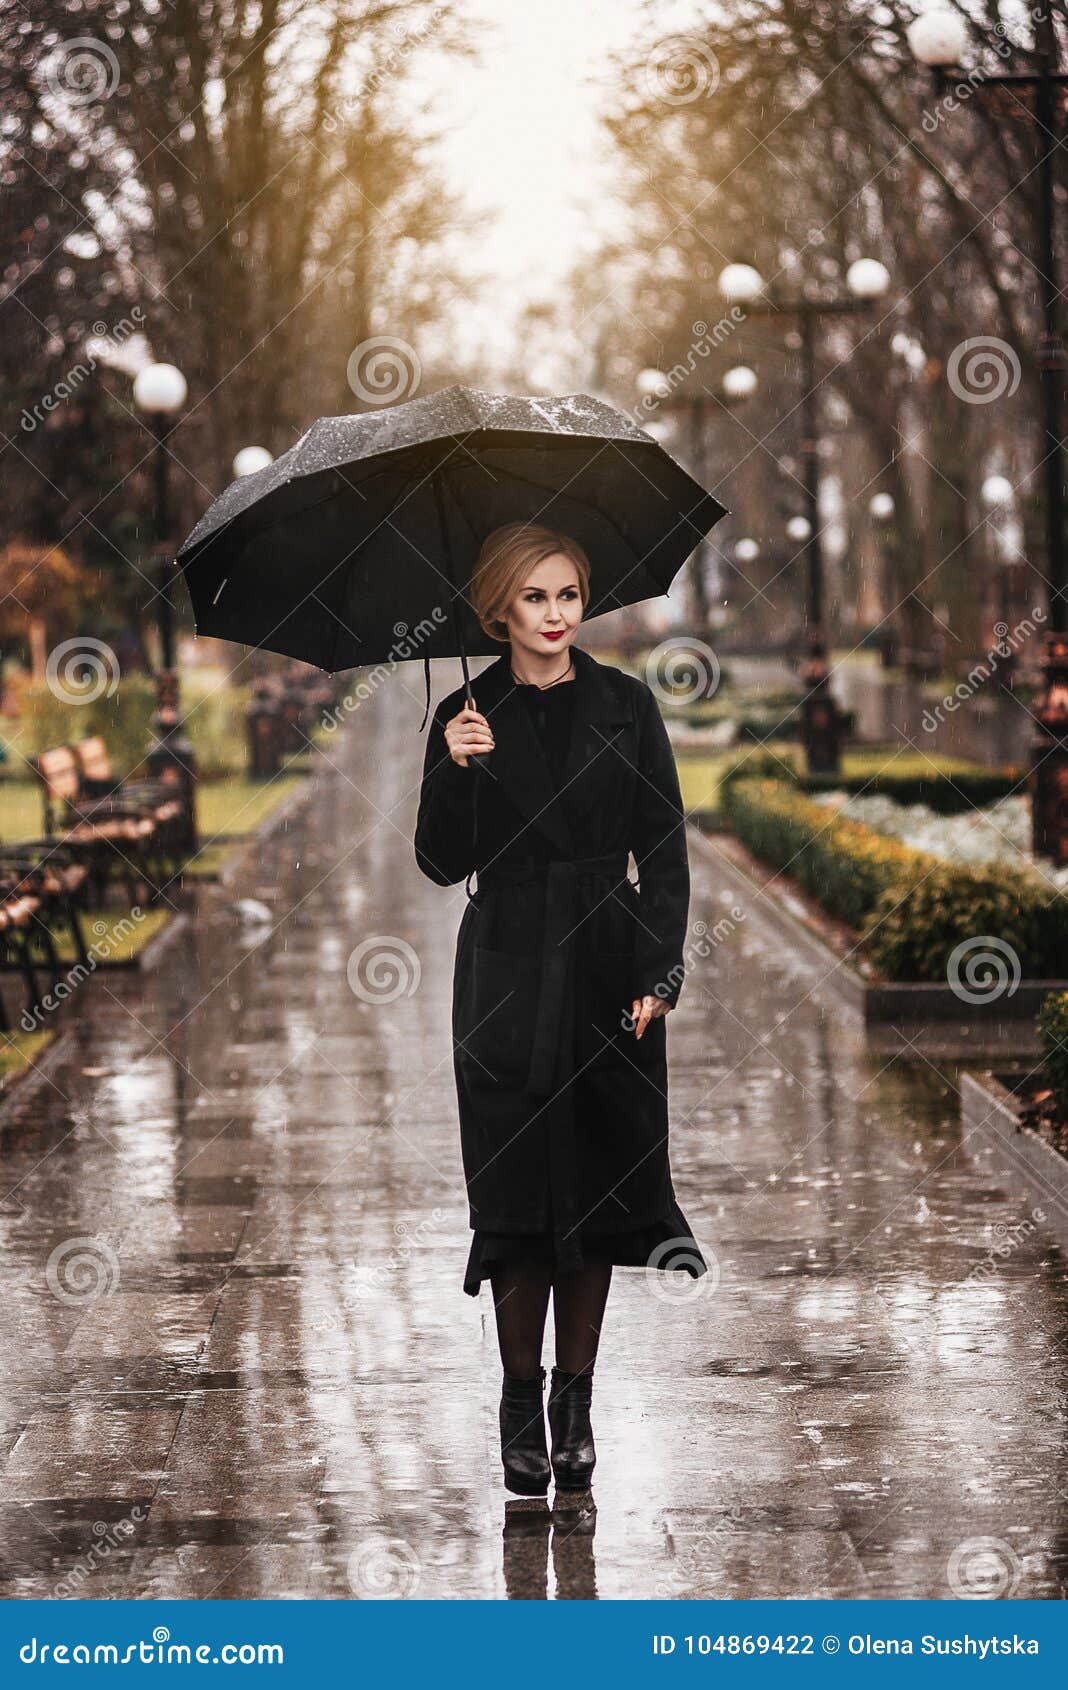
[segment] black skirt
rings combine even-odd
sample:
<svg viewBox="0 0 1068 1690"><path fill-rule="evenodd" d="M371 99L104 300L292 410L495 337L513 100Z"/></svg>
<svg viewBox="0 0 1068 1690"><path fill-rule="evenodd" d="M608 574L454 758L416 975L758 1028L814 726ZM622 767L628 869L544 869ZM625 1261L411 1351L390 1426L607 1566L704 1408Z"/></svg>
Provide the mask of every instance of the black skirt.
<svg viewBox="0 0 1068 1690"><path fill-rule="evenodd" d="M670 1217L632 1230L586 1237L575 1233L565 1237L551 1231L535 1234L499 1234L474 1229L463 1285L464 1292L477 1297L483 1280L490 1277L495 1267L506 1261L535 1261L551 1266L555 1273L575 1272L594 1262L684 1272L697 1279L709 1269L683 1213L675 1202Z"/></svg>

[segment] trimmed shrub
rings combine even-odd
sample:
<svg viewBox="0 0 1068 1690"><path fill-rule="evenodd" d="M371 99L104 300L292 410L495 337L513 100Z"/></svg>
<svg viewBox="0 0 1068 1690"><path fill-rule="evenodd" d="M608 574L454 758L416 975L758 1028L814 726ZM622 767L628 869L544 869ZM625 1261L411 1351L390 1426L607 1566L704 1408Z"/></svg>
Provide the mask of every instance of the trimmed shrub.
<svg viewBox="0 0 1068 1690"><path fill-rule="evenodd" d="M946 983L954 950L962 946L953 974L967 987L976 987L1004 972L1006 978L1063 978L1068 952L1068 899L1035 878L1004 869L941 863L914 885L891 888L873 907L863 929L865 949L876 969L886 978Z"/></svg>
<svg viewBox="0 0 1068 1690"><path fill-rule="evenodd" d="M1062 1113L1068 1118L1068 992L1050 993L1043 1002L1038 1019L1038 1027L1044 1070Z"/></svg>
<svg viewBox="0 0 1068 1690"><path fill-rule="evenodd" d="M21 693L22 712L18 726L18 758L12 758L8 771L23 777L29 772L21 760L53 747L72 743L89 735L100 734L106 738L116 778L124 778L138 765L152 736L152 717L155 709L156 687L152 676L136 674L124 677L110 697L104 690L99 697L81 704L62 700L46 685L26 685Z"/></svg>
<svg viewBox="0 0 1068 1690"><path fill-rule="evenodd" d="M884 892L899 882L918 878L939 860L854 821L840 818L781 780L736 779L721 785L721 811L728 825L759 859L792 874L830 913L857 927Z"/></svg>
<svg viewBox="0 0 1068 1690"><path fill-rule="evenodd" d="M725 762L720 778L721 789L729 783L741 779L780 780L793 790L799 788L801 778L796 753L791 749L782 749L776 752L766 748L742 748L732 752Z"/></svg>
<svg viewBox="0 0 1068 1690"><path fill-rule="evenodd" d="M139 771L152 740L157 688L152 675L132 674L123 677L112 697L105 693L90 702L76 703L58 698L47 685L26 685L22 691L16 755L9 755L0 778L27 778L29 772L26 760L42 751L98 733L105 737L116 779L124 779ZM216 677L194 672L182 682L182 699L185 727L196 755L199 778L210 780L243 770L247 761L245 718L251 690L248 686L220 685Z"/></svg>

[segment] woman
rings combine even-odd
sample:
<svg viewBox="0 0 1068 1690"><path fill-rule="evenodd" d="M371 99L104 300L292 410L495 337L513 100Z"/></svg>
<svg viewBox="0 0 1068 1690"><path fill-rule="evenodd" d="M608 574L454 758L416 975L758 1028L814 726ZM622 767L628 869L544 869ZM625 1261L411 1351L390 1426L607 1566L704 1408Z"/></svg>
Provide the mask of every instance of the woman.
<svg viewBox="0 0 1068 1690"><path fill-rule="evenodd" d="M508 650L471 682L476 708L467 708L462 689L447 697L434 714L425 759L414 848L421 871L440 886L478 878L458 934L452 1012L455 1072L473 1240L463 1289L476 1296L485 1277L491 1280L503 1374L500 1425L506 1486L525 1495L543 1494L550 1480L543 1411L542 1345L549 1298L553 1297L556 1353L548 1404L553 1474L560 1489L586 1488L596 1460L590 1420L592 1376L613 1265L708 1271L673 1192L669 1168L665 1023L681 989L689 886L684 817L670 744L654 696L645 684L597 661L573 644L589 595L590 563L576 541L539 525L515 523L492 532L482 547L470 593L482 627ZM627 877L629 851L638 866L640 891Z"/></svg>

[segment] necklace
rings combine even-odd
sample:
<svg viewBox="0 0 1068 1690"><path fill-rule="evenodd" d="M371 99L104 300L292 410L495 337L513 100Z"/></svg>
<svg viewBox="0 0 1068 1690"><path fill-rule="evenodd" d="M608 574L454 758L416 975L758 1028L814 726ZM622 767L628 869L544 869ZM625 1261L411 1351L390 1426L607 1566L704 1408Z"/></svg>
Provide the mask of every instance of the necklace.
<svg viewBox="0 0 1068 1690"><path fill-rule="evenodd" d="M510 668L513 679L518 685L534 685L541 691L547 690L565 680L574 667L573 657L562 675L543 685L536 683L523 683L515 673L514 668Z"/></svg>

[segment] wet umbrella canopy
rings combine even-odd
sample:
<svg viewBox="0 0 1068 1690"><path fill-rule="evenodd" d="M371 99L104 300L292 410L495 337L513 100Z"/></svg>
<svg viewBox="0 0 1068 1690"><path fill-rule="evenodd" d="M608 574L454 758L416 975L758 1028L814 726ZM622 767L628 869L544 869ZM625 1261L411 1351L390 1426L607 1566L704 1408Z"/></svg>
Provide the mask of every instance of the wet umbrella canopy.
<svg viewBox="0 0 1068 1690"><path fill-rule="evenodd" d="M527 520L558 529L580 541L591 561L591 617L666 591L682 564L725 511L647 434L614 408L585 394L536 399L486 394L455 386L381 411L319 419L293 447L269 466L232 484L211 506L177 553L191 593L197 633L248 643L336 671L401 655L421 658L500 653L500 645L483 634L465 596L482 541L499 525Z"/></svg>

